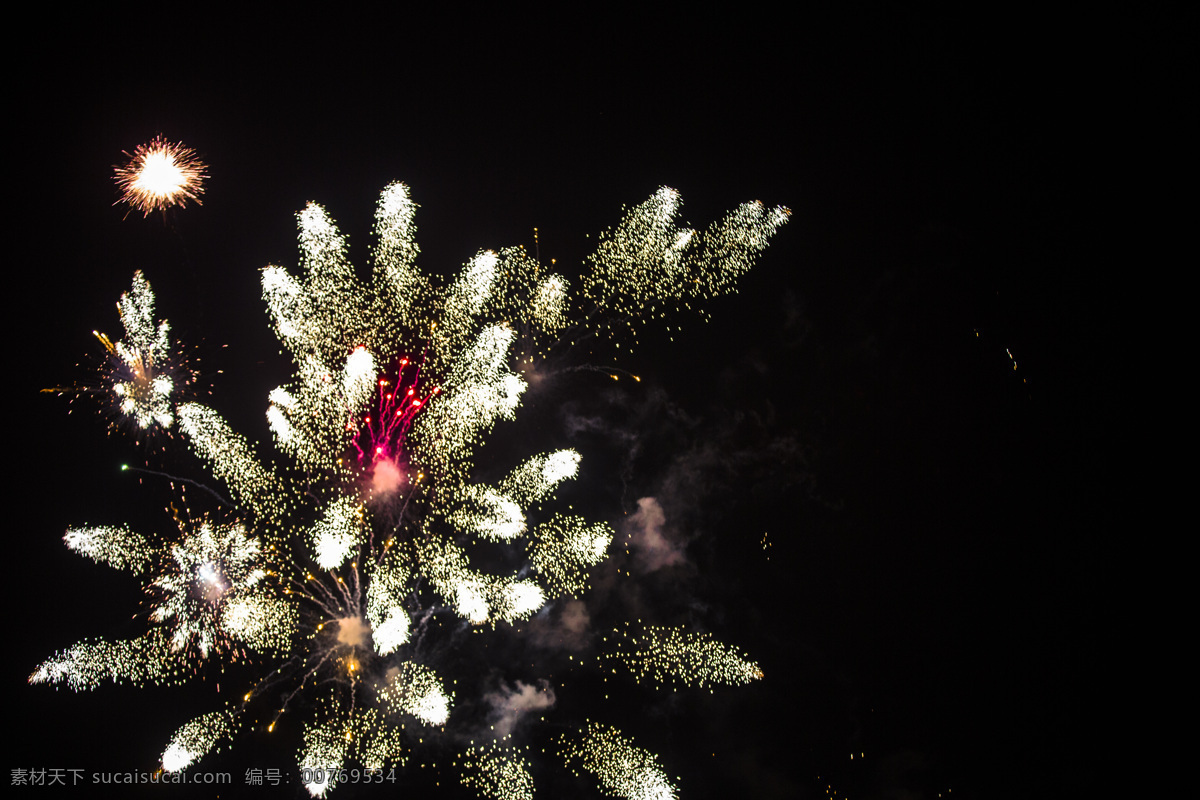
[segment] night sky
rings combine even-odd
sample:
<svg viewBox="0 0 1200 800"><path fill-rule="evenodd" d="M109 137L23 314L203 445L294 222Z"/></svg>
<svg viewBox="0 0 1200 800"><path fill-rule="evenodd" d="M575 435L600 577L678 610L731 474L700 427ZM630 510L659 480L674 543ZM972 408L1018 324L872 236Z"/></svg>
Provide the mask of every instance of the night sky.
<svg viewBox="0 0 1200 800"><path fill-rule="evenodd" d="M683 314L647 328L618 365L643 379L615 384L595 371L563 373L524 407L534 421L497 429L499 460L572 445L584 455L582 473L562 495L624 536L642 498L656 498L681 562L619 582L610 567L597 568L592 623L597 630L630 615L711 632L757 659L766 679L747 687L660 693L579 673L558 674L548 729L588 717L617 724L658 755L689 797L838 798L1085 796L1107 781L1101 745L1114 619L1115 543L1129 500L1109 490L1112 455L1125 449L1124 408L1112 369L1128 347L1105 330L1108 310L1093 275L1101 245L1090 210L1103 188L1091 161L1112 71L1067 23L870 11L833 16L755 12L573 10L547 16L468 4L436 21L403 12L328 17L139 19L135 10L74 20L69 36L30 53L15 105L32 130L14 152L17 218L15 364L9 537L16 545L6 696L22 722L8 768L151 770L173 730L232 692L214 669L186 687L105 686L84 695L25 683L42 659L85 637L129 638L142 632L139 581L68 552L60 538L69 525L127 523L141 531L170 531L166 482L120 473L123 462L171 470L191 457L178 445L165 455L107 431L94 403L39 392L79 380L102 351L90 331L122 332L113 303L141 268L157 291L158 313L199 356L203 397L249 438L267 446L266 392L290 377L260 300L259 270L270 263L296 269L295 212L317 200L349 235L352 262L365 267L374 204L383 186L400 179L413 190L423 270L448 277L479 250L522 244L573 279L597 234L664 184L682 192L684 219L700 228L747 199L788 206L794 214L735 294L711 303L712 322ZM211 170L203 205L145 218L115 203L112 165L157 133L195 148ZM294 769L294 746L254 734L196 768L232 771L236 797L247 767ZM427 796L437 780L459 792L447 768L408 771L386 795ZM530 681L516 646L501 646L487 669ZM545 758L546 797L577 791ZM571 363L612 364L607 351L575 354ZM194 796L181 789L143 787L132 796ZM546 737L530 724L518 736L540 750ZM17 794L85 794L84 787L13 791ZM343 786L332 797L385 796Z"/></svg>

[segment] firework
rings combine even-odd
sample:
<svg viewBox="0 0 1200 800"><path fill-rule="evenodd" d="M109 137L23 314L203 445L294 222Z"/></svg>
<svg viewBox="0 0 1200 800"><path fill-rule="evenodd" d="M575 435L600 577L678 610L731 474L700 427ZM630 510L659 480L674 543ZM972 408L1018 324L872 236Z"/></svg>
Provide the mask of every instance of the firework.
<svg viewBox="0 0 1200 800"><path fill-rule="evenodd" d="M213 712L197 718L181 727L172 737L162 757L163 769L169 772L184 770L200 757L212 751L219 742L231 737L236 723L228 712Z"/></svg>
<svg viewBox="0 0 1200 800"><path fill-rule="evenodd" d="M176 402L181 393L196 378L178 347L170 339L170 324L165 320L155 320L155 298L148 279L139 271L134 273L131 289L119 298L117 306L125 333L124 338L114 342L104 333L92 331L107 351L107 359L100 368L98 385L76 388L75 392L102 396L114 417L141 432L170 432L176 421Z"/></svg>
<svg viewBox="0 0 1200 800"><path fill-rule="evenodd" d="M206 522L171 545L168 565L149 587L159 599L149 616L153 623L165 623L172 627L171 646L176 652L194 644L201 657L207 657L219 640L234 641L240 640L258 647L285 647L294 623L292 607L264 592L263 583L267 576L258 542L247 536L239 525L217 526Z"/></svg>
<svg viewBox="0 0 1200 800"><path fill-rule="evenodd" d="M637 746L617 729L597 723L589 723L579 733L560 737L559 744L567 765L573 769L582 769L595 775L603 789L609 794L633 800L675 800L677 793L653 754Z"/></svg>
<svg viewBox="0 0 1200 800"><path fill-rule="evenodd" d="M734 649L713 639L710 634L692 634L677 628L654 626L634 627L628 623L603 640L607 643L611 640L614 649L601 652L601 664L615 663L629 670L639 682L653 680L658 687L668 683L687 686L706 687L716 684L737 685L763 678L761 670Z"/></svg>
<svg viewBox="0 0 1200 800"><path fill-rule="evenodd" d="M182 529L180 539L162 547L124 527L102 526L69 530L63 539L70 548L101 563L140 574L155 574L145 587L153 610L149 613L150 630L140 639L115 642L81 642L45 662L31 677L32 682L67 682L73 689L94 688L105 678L143 684L184 677L194 666L194 656L204 660L215 650L233 657L246 654L246 648L257 650L286 649L296 621L294 608L273 592L259 544L238 525L217 525L203 520L194 530Z"/></svg>
<svg viewBox="0 0 1200 800"><path fill-rule="evenodd" d="M491 800L532 800L534 793L534 783L524 751L498 742L487 745L470 747L461 757L461 783L474 789L479 796Z"/></svg>
<svg viewBox="0 0 1200 800"><path fill-rule="evenodd" d="M459 631L501 636L557 600L585 595L591 570L608 556L614 533L608 524L546 508L562 483L577 477L581 455L569 449L527 455L494 483L477 480L475 456L500 421L514 418L527 387L514 362L567 348L575 335L628 331L639 322L730 290L789 213L750 202L701 233L678 225L678 193L664 188L603 235L577 291L519 248L480 252L444 287L416 266L415 203L403 183L386 187L377 206L372 276L364 283L348 259L345 239L324 209L312 203L299 213L300 273L270 265L262 271L262 288L273 330L296 364L291 380L269 392L266 418L278 455L268 459L213 408L193 402L158 407L144 397L126 412L160 425L177 424L192 452L230 492L236 522L196 515L174 538L153 539L116 525L69 530L67 546L101 563L149 577L148 634L131 642L82 642L44 662L29 680L89 689L108 679L148 683L188 677L208 661L244 659L271 665L236 703L183 725L161 755L164 770L182 769L270 711L267 731L293 717L305 740L297 759L303 781L314 797L329 792L352 762L370 770L403 763L423 734L455 725L455 688L438 656L453 650ZM611 658L639 679L702 686L743 683L762 676L756 665L711 637L649 626L617 633ZM633 798L674 798L674 789L651 756L612 728L591 724L560 742L565 762L594 774L607 791ZM528 797L534 788L522 749L498 744L466 750L459 763L465 783L486 797ZM167 324L154 325L150 287L135 275L134 291L122 299L127 342L111 348L127 364L153 365L166 346ZM486 556L497 547L512 554L504 571Z"/></svg>
<svg viewBox="0 0 1200 800"><path fill-rule="evenodd" d="M170 143L160 135L148 143L139 145L132 154L123 152L130 159L126 165L114 167L114 178L123 193L118 202L124 202L143 213L144 217L154 210L164 211L171 206L184 206L189 200L201 205L200 196L204 190L203 184L207 177L207 166L198 159L194 150L179 143Z"/></svg>

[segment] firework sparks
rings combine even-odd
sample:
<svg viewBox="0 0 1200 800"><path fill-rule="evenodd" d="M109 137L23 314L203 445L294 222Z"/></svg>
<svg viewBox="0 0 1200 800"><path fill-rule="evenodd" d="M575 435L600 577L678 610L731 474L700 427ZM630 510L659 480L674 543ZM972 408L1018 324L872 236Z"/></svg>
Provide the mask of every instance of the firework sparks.
<svg viewBox="0 0 1200 800"><path fill-rule="evenodd" d="M602 663L616 662L632 672L639 682L652 679L659 686L667 683L704 687L716 684L737 685L763 678L757 663L750 662L734 649L715 640L708 634L691 634L677 628L654 626L634 629L627 623L612 634L613 650L603 652L600 657Z"/></svg>
<svg viewBox="0 0 1200 800"><path fill-rule="evenodd" d="M173 735L160 760L165 771L172 772L184 770L198 759L212 751L217 744L231 736L236 723L228 712L213 712L197 718L185 724Z"/></svg>
<svg viewBox="0 0 1200 800"><path fill-rule="evenodd" d="M207 657L219 640L242 641L260 647L285 648L294 624L294 615L290 606L266 593L262 584L268 575L263 567L259 542L248 537L239 526L217 526L204 521L195 532L186 533L180 541L171 545L169 565L150 586L161 599L150 614L151 622L173 625L172 649L178 651L194 644L202 657Z"/></svg>
<svg viewBox="0 0 1200 800"><path fill-rule="evenodd" d="M134 273L131 289L120 297L117 306L125 333L124 338L114 342L104 333L92 331L107 351L108 359L100 371L100 384L98 388L81 390L106 396L117 419L127 421L141 431L170 431L176 420L175 403L180 391L190 384L195 376L170 338L170 324L165 320L155 321L155 298L148 279L139 271Z"/></svg>
<svg viewBox="0 0 1200 800"><path fill-rule="evenodd" d="M69 530L63 539L70 548L96 561L139 574L158 571L145 588L154 609L149 613L150 629L141 639L121 642L81 642L43 663L31 677L31 682L66 682L74 689L93 688L106 678L129 680L137 684L159 682L180 676L192 666L192 652L206 659L212 651L244 656L246 646L256 650L286 649L297 619L293 608L270 590L259 544L236 525L215 525L203 520L195 530L183 530L178 540L159 547L126 527L104 526Z"/></svg>
<svg viewBox="0 0 1200 800"><path fill-rule="evenodd" d="M208 662L250 657L279 662L245 691L242 701L182 726L161 755L164 770L181 770L232 737L258 707L273 709L267 731L294 714L304 736L297 762L310 794L326 795L353 761L371 770L404 763L418 731L455 725L455 688L438 656L452 649L459 631L501 636L562 597L577 600L587 591L590 571L607 557L614 533L608 524L544 509L562 483L577 477L581 455L566 449L526 456L496 482L479 482L474 466L477 453L499 421L515 418L527 386L513 362L569 344L559 338L568 330L610 334L733 288L789 212L747 203L702 233L678 226L679 195L665 187L603 236L577 291L519 248L479 252L445 287L416 268L415 207L403 183L386 187L377 207L373 277L364 284L348 259L345 238L326 211L313 203L299 213L300 276L274 265L262 271L262 287L273 329L296 364L292 380L269 392L266 419L280 458L267 460L215 410L199 403L171 404L172 385L156 388L156 371L168 344L166 323L153 322L153 295L139 274L121 304L127 340L107 346L142 383L116 394L135 398L126 412L143 424L177 425L193 452L231 492L238 522L219 523L201 515L172 541L158 542L118 525L73 529L65 536L68 547L101 563L149 576L148 634L130 642L82 642L42 663L29 680L89 689L108 679L152 684L187 677ZM611 658L641 680L701 686L744 683L762 676L756 665L711 638L666 627L619 631ZM560 741L565 763L594 774L605 790L631 798L673 798L676 792L653 757L614 729L593 723ZM528 798L534 788L523 749L496 744L462 753L463 781L485 797ZM130 203L145 209L196 198L203 169L189 152L157 141L136 155L145 162L155 146L181 158L196 172L183 195L148 195ZM499 547L511 553L509 569L497 571L485 556ZM135 178L126 190L138 199Z"/></svg>
<svg viewBox="0 0 1200 800"><path fill-rule="evenodd" d="M462 784L473 788L480 797L490 800L532 800L534 793L534 783L524 751L496 742L489 745L471 747L462 756L460 768Z"/></svg>
<svg viewBox="0 0 1200 800"><path fill-rule="evenodd" d="M204 190L204 181L208 178L206 165L199 160L194 150L179 143L172 143L157 135L151 142L137 146L133 154L123 152L130 159L126 165L114 167L116 181L123 194L117 202L124 202L143 213L144 217L154 210L164 211L171 206L184 206L189 200L201 204L200 197Z"/></svg>
<svg viewBox="0 0 1200 800"><path fill-rule="evenodd" d="M565 735L558 740L566 762L573 769L579 768L596 775L603 789L609 794L633 800L675 800L677 793L653 754L637 746L617 729L597 723L590 723L576 735Z"/></svg>

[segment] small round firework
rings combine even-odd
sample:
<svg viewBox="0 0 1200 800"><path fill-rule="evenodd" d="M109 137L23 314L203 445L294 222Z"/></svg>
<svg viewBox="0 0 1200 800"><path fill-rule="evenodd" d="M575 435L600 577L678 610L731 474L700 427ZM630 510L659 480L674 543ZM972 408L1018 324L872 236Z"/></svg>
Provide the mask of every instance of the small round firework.
<svg viewBox="0 0 1200 800"><path fill-rule="evenodd" d="M171 143L160 135L147 144L139 145L132 154L122 151L129 159L128 164L115 166L115 180L123 193L117 203L124 202L143 213L144 217L154 210L164 210L173 205L184 206L190 199L201 205L199 197L203 192L203 184L207 177L207 166L198 159L194 150L179 143Z"/></svg>

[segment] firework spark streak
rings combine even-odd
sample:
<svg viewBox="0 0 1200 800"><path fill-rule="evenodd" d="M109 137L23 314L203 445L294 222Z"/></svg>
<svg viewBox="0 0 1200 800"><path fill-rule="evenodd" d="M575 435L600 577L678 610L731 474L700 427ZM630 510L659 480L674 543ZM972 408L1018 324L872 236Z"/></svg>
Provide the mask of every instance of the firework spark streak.
<svg viewBox="0 0 1200 800"><path fill-rule="evenodd" d="M518 623L557 602L586 595L590 571L607 558L614 533L608 525L550 509L557 486L576 477L582 456L571 449L528 455L493 483L477 481L475 457L499 421L515 418L527 383L512 367L518 357L543 356L587 334L615 335L645 320L732 290L789 212L746 203L701 234L678 225L679 195L665 187L601 237L578 292L519 248L480 252L444 287L417 269L413 202L405 185L387 186L377 205L372 279L364 284L347 258L346 241L324 209L312 203L298 214L301 273L268 265L261 276L272 328L295 362L293 379L269 392L265 417L279 455L267 460L213 408L179 399L151 368L167 345L167 323L155 325L149 285L138 275L121 305L127 340L109 348L134 377L114 390L138 425L174 426L234 501L213 515L188 512L176 535L148 536L114 525L71 529L64 538L69 548L96 561L146 578L146 634L133 640L80 642L41 663L29 680L90 690L108 679L143 684L187 680L217 661L269 665L235 702L185 723L166 745L160 760L166 771L183 769L247 728L270 731L289 723L304 734L297 761L311 795L324 796L352 762L371 770L405 763L415 740L455 725L456 691L440 660L463 630L498 636L520 634ZM740 684L763 677L756 664L707 635L671 628L641 626L614 632L609 662L650 683L703 687ZM676 791L652 756L611 726L592 724L560 739L558 751L569 767L594 774L606 791L630 798L671 798ZM534 791L525 753L507 734L489 744L464 748L455 762L464 783L485 797L525 798ZM499 548L511 551L510 569L498 572L485 555Z"/></svg>
<svg viewBox="0 0 1200 800"><path fill-rule="evenodd" d="M172 143L157 135L151 142L137 146L133 154L123 152L129 159L127 164L114 166L114 179L123 193L117 203L124 202L135 209L143 212L144 217L156 210L164 211L171 206L185 206L189 200L199 204L207 176L207 166L199 160L194 150L179 143Z"/></svg>

